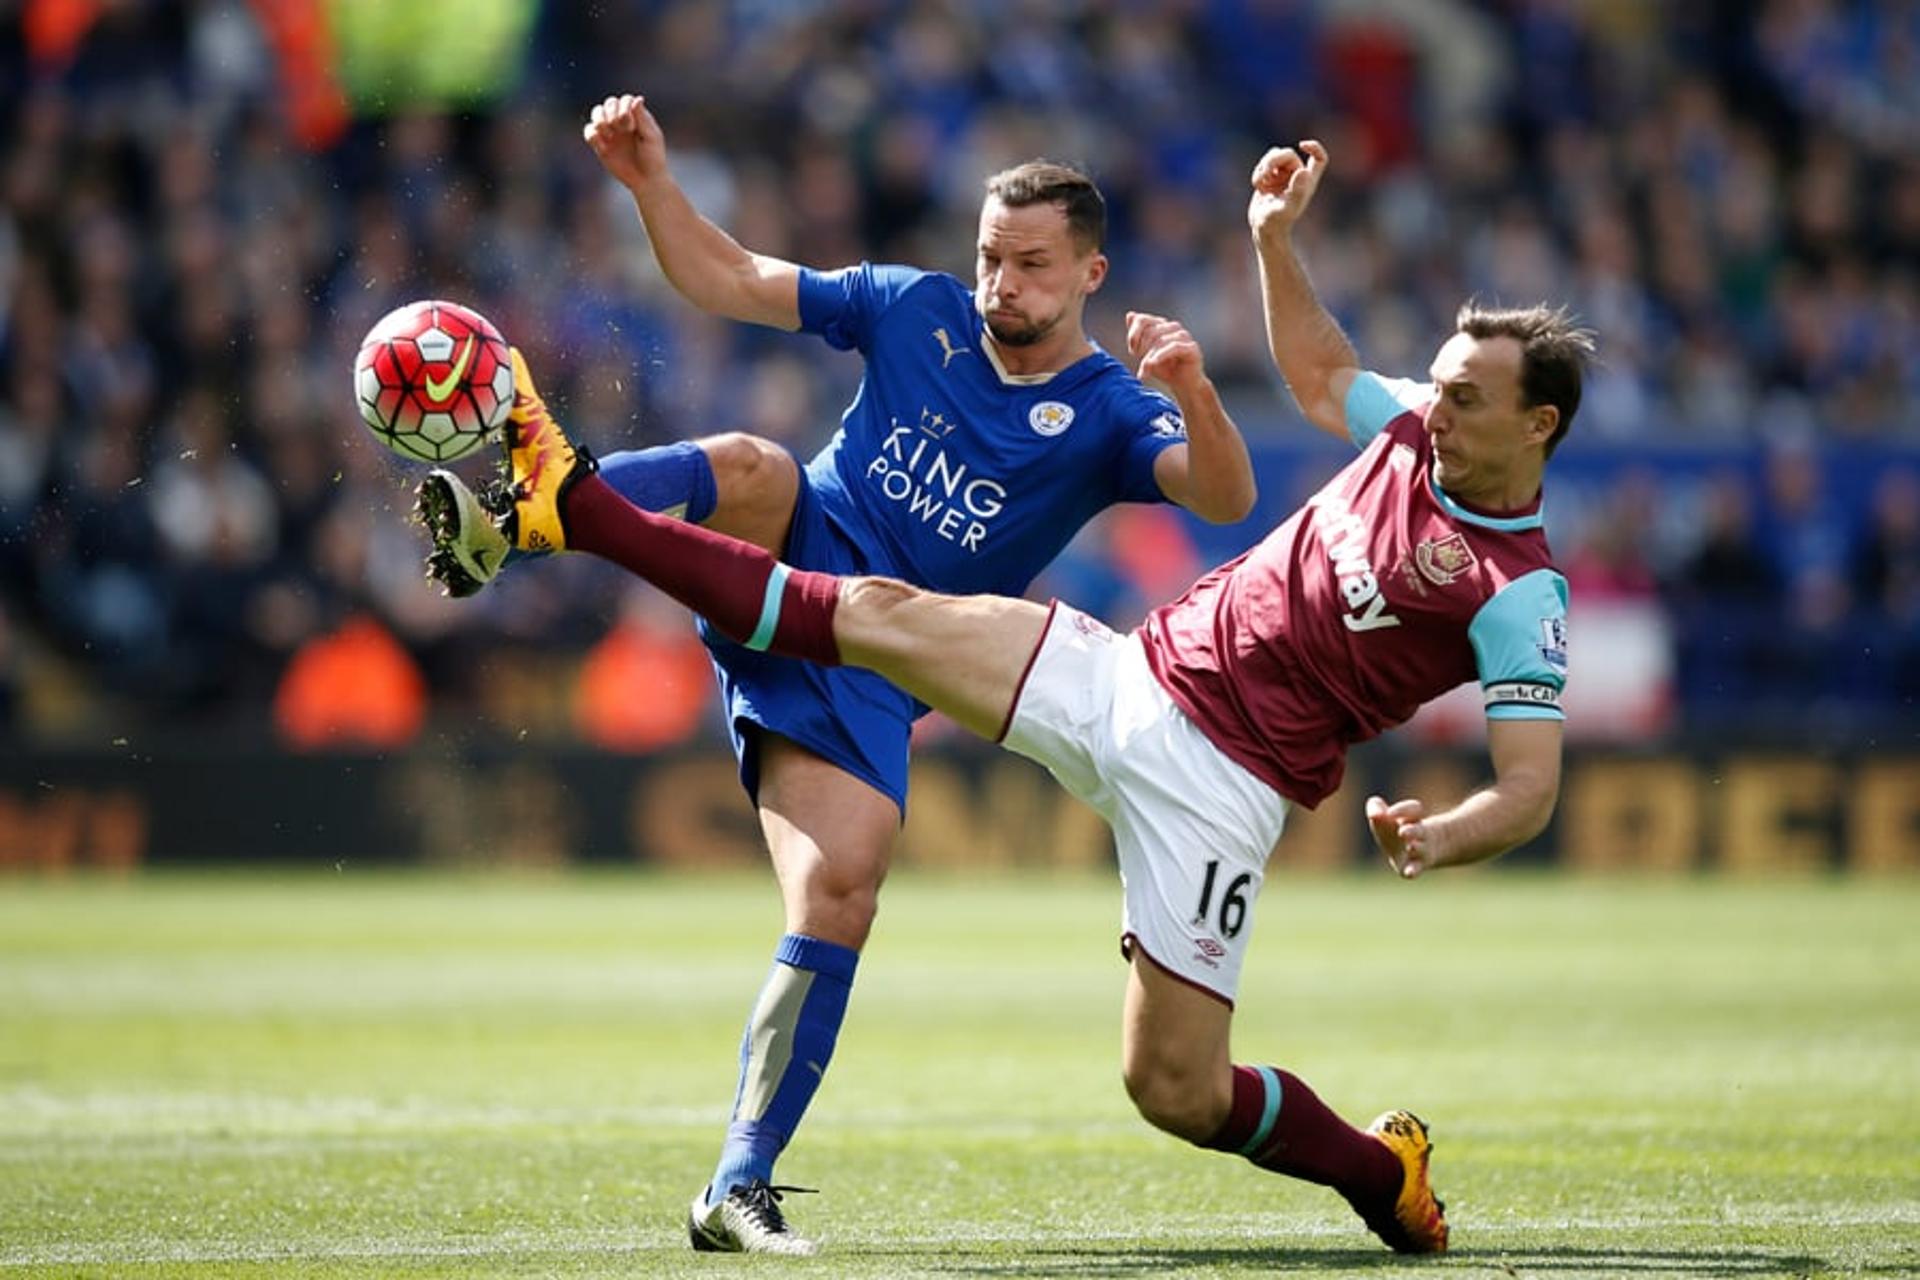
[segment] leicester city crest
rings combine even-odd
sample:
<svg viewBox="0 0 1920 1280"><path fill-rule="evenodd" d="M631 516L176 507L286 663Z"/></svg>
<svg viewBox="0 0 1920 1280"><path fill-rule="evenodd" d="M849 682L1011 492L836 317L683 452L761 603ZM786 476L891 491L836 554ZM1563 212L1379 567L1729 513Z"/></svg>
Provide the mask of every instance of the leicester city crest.
<svg viewBox="0 0 1920 1280"><path fill-rule="evenodd" d="M1074 418L1074 411L1070 406L1061 402L1048 400L1036 403L1030 410L1029 421L1031 428L1038 434L1044 437L1058 436L1067 430Z"/></svg>

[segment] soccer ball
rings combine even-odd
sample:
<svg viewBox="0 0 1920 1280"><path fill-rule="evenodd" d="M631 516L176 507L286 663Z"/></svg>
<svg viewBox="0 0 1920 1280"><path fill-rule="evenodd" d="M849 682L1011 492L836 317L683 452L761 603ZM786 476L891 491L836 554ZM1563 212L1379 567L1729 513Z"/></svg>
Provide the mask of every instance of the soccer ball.
<svg viewBox="0 0 1920 1280"><path fill-rule="evenodd" d="M450 301L420 300L401 306L380 319L364 338L355 362L355 390L360 413L378 440L405 458L435 463L452 461L475 451L503 422L514 400L514 379L508 346L496 327L478 312Z"/></svg>

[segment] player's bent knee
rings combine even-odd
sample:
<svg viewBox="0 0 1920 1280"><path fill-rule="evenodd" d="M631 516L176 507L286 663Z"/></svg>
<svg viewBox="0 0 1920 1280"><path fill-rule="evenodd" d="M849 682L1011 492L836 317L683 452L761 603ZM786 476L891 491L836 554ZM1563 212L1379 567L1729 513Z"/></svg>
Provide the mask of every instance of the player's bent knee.
<svg viewBox="0 0 1920 1280"><path fill-rule="evenodd" d="M804 902L800 922L802 932L858 950L863 947L877 914L879 882L875 876L860 880L847 877L818 877L808 881L804 888Z"/></svg>
<svg viewBox="0 0 1920 1280"><path fill-rule="evenodd" d="M1194 1142L1204 1141L1217 1131L1223 1117L1220 1101L1210 1082L1188 1072L1168 1068L1163 1064L1142 1064L1128 1063L1123 1074L1128 1093L1142 1117L1155 1127L1174 1136Z"/></svg>
<svg viewBox="0 0 1920 1280"><path fill-rule="evenodd" d="M786 487L797 465L786 451L772 442L743 432L729 432L700 440L700 446L714 472L716 485L723 493L745 497Z"/></svg>
<svg viewBox="0 0 1920 1280"><path fill-rule="evenodd" d="M830 904L843 911L870 918L875 911L884 863L863 859L852 865L837 865L808 877L805 887L809 901Z"/></svg>

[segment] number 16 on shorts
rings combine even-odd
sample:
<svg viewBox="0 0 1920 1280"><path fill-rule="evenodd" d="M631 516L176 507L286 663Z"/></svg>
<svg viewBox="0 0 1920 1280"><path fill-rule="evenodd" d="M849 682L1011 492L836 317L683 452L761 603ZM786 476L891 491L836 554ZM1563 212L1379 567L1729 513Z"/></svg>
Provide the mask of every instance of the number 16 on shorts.
<svg viewBox="0 0 1920 1280"><path fill-rule="evenodd" d="M1220 873L1220 859L1212 859L1205 864L1199 899L1192 922L1195 928L1213 927L1221 939L1231 941L1244 929L1248 907L1248 893L1255 879L1251 872L1242 871L1230 880L1219 897L1217 918L1213 913L1216 883Z"/></svg>

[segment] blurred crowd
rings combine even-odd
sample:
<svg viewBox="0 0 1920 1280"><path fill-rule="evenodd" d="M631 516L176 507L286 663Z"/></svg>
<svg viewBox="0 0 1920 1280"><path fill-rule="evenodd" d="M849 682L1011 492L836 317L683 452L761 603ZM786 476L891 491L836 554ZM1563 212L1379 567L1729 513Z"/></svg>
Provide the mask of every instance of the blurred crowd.
<svg viewBox="0 0 1920 1280"><path fill-rule="evenodd" d="M51 737L121 724L222 725L272 715L295 742L407 741L438 707L634 748L713 730L700 656L677 610L597 564L563 558L459 603L438 598L421 576L408 469L358 426L348 376L358 338L381 313L416 296L471 302L525 349L569 428L601 451L745 428L809 453L831 433L860 367L816 341L714 321L677 299L654 267L629 204L578 139L584 110L607 92L644 91L666 129L676 173L700 206L753 249L827 267L873 257L971 273L974 218L985 173L1042 153L1089 168L1110 199L1112 276L1093 308L1097 336L1117 350L1127 307L1177 314L1193 328L1255 449L1302 431L1266 359L1244 217L1247 170L1268 144L1322 137L1335 162L1300 241L1320 292L1374 368L1418 376L1463 297L1566 301L1600 332L1602 356L1566 454L1641 458L1555 516L1554 542L1581 598L1648 601L1671 657L1673 726L1724 727L1818 703L1846 726L1900 732L1920 682L1920 375L1920 6L1899 0L862 0L526 0L525 38L496 93L436 103L393 92L328 126L290 100L284 39L248 0L106 1L70 41L50 44L10 16L0 30L0 727ZM1179 520L1125 513L1089 532L1050 582L1126 618L1214 558ZM1676 444L1723 460L1678 487L1656 460ZM1270 494L1296 497L1292 473L1263 479Z"/></svg>

